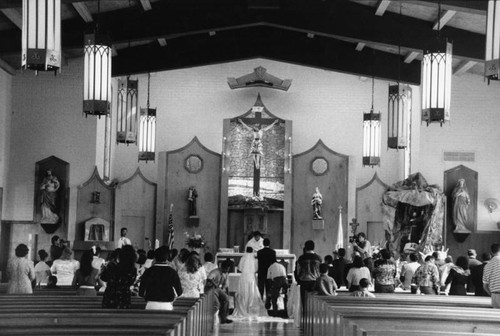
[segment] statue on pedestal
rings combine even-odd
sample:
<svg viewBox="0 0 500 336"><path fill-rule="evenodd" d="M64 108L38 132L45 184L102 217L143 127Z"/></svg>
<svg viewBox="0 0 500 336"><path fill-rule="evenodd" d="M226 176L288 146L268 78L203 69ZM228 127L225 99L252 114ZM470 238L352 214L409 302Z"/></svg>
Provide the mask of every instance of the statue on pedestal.
<svg viewBox="0 0 500 336"><path fill-rule="evenodd" d="M191 186L188 191L188 196L189 208L188 213L189 217L196 217L197 215L196 203L196 199L198 196L198 194L194 186Z"/></svg>
<svg viewBox="0 0 500 336"><path fill-rule="evenodd" d="M470 199L467 187L464 179L459 179L452 193L453 205L453 209L452 216L455 227L454 232L457 233L470 233L471 231L467 228L467 224L469 220L468 212L468 208L470 204Z"/></svg>
<svg viewBox="0 0 500 336"><path fill-rule="evenodd" d="M311 204L313 208L313 219L316 220L322 220L323 218L321 215L322 200L322 196L320 192L318 187L316 187L315 192L312 197Z"/></svg>

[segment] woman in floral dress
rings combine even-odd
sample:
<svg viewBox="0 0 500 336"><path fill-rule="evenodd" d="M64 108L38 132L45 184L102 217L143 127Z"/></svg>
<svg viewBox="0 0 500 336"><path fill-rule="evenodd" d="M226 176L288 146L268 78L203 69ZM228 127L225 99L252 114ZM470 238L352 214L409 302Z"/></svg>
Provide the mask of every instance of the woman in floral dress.
<svg viewBox="0 0 500 336"><path fill-rule="evenodd" d="M188 257L184 268L181 268L178 272L182 287L183 291L182 297L199 297L201 293L203 293L204 284L207 277L203 267L201 267L201 263L200 258L198 253L193 251Z"/></svg>
<svg viewBox="0 0 500 336"><path fill-rule="evenodd" d="M135 262L137 257L134 248L130 245L125 245L120 251L118 257L118 262L109 262L104 268L101 275L101 279L107 283L103 298L102 304L104 308L111 308L126 309L130 307L131 301L131 287L134 283L137 275L137 271L135 267Z"/></svg>

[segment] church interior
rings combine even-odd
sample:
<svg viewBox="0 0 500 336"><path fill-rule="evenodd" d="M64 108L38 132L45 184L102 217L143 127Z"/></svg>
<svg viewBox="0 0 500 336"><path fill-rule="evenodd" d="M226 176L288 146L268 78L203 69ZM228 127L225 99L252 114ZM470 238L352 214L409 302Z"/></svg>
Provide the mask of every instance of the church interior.
<svg viewBox="0 0 500 336"><path fill-rule="evenodd" d="M465 255L470 248L486 254L491 244L500 241L500 101L498 75L500 67L500 4L492 0L465 1L455 0L394 1L384 0L85 0L9 0L0 2L0 256L0 281L5 283L7 262L21 242L29 247L29 258L36 261L38 249L50 250L52 236L60 236L78 255L96 245L107 253L115 249L123 227L134 248L147 250L163 245L178 249L187 247L217 255L240 253L254 231L259 231L288 262L291 271L307 240L315 241L315 252L322 257L345 247L348 257L353 251L352 236L363 231L375 249L388 248L396 259L408 246L425 254L446 248L452 256ZM38 3L60 3L60 22L53 18L55 8ZM41 17L23 3L36 4L37 11L48 10ZM499 6L497 19L488 5Z"/></svg>

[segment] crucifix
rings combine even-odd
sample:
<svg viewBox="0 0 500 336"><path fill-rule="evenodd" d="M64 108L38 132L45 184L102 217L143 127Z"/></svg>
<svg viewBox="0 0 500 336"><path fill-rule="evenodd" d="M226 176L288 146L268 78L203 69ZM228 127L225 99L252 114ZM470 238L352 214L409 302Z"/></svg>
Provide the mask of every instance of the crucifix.
<svg viewBox="0 0 500 336"><path fill-rule="evenodd" d="M352 218L351 224L350 222L349 224L351 227L351 231L354 237L355 234L356 235L357 228L359 225L359 223L358 223L356 218Z"/></svg>
<svg viewBox="0 0 500 336"><path fill-rule="evenodd" d="M238 122L247 130L253 132L253 137L250 152L253 158L254 167L253 172L253 192L254 196L259 196L260 190L260 171L263 153L263 147L262 138L264 133L272 128L280 119L276 119L262 118L262 112L264 108L263 106L253 106L252 110L255 114L255 118L238 118ZM268 126L261 127L266 124Z"/></svg>

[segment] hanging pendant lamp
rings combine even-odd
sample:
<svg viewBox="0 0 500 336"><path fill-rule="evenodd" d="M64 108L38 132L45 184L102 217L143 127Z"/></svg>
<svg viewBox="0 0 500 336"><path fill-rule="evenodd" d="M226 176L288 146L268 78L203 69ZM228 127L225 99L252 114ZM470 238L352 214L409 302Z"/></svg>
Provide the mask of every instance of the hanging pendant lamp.
<svg viewBox="0 0 500 336"><path fill-rule="evenodd" d="M369 113L363 113L363 151L362 162L363 166L372 166L380 165L380 161L381 121L381 113L375 113L373 105L374 99L374 77L372 77L372 105Z"/></svg>
<svg viewBox="0 0 500 336"><path fill-rule="evenodd" d="M485 64L485 77L489 80L498 80L500 71L500 2L497 0L489 0L488 5L487 17L486 32L486 41Z"/></svg>
<svg viewBox="0 0 500 336"><path fill-rule="evenodd" d="M157 109L150 108L150 73L148 73L148 85L147 108L140 108L139 127L139 149L138 160L141 161L146 161L146 162L155 160L155 149L156 127L156 113Z"/></svg>
<svg viewBox="0 0 500 336"><path fill-rule="evenodd" d="M128 77L126 79L122 79L118 81L117 121L117 142L127 144L136 143L137 139L138 99L138 80L133 80Z"/></svg>
<svg viewBox="0 0 500 336"><path fill-rule="evenodd" d="M60 0L23 0L22 5L22 68L38 71L52 71L56 72L61 67L61 7Z"/></svg>
<svg viewBox="0 0 500 336"><path fill-rule="evenodd" d="M423 53L422 66L422 120L429 124L435 122L439 122L441 126L445 122L450 120L451 86L452 72L452 43L441 39L439 35L440 25L438 25L438 33L437 40ZM439 6L439 13L441 12L440 5Z"/></svg>

